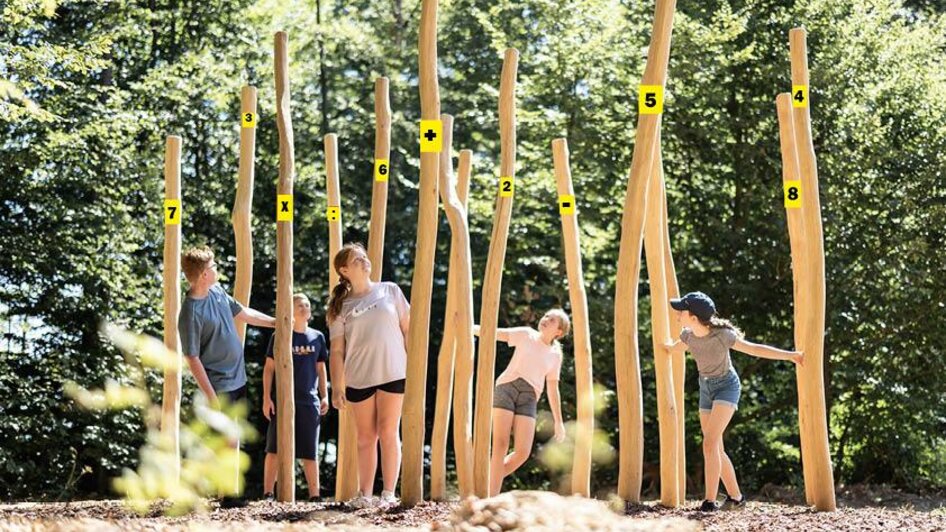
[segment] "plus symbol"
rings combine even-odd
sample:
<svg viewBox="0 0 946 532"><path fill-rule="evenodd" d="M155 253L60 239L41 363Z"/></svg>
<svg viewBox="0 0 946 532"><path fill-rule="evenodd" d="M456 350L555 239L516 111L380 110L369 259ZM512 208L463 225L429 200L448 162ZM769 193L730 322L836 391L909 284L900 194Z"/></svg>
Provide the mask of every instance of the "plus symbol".
<svg viewBox="0 0 946 532"><path fill-rule="evenodd" d="M429 142L431 142L435 139L437 135L433 131L432 129L428 129L428 130L424 135L425 139L426 137Z"/></svg>

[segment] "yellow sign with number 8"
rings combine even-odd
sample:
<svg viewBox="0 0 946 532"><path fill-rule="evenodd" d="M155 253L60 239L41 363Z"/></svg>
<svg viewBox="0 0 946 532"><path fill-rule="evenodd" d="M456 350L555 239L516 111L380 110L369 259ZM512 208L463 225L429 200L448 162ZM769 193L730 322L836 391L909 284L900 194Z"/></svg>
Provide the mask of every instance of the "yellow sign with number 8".
<svg viewBox="0 0 946 532"><path fill-rule="evenodd" d="M786 208L801 208L802 204L801 199L801 181L795 180L784 182L784 202Z"/></svg>

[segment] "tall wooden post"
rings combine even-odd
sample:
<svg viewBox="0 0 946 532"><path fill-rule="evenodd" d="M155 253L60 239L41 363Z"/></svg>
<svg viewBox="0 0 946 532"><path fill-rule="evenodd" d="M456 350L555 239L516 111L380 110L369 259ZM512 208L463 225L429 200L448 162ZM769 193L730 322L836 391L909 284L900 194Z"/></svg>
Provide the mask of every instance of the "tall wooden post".
<svg viewBox="0 0 946 532"><path fill-rule="evenodd" d="M794 322L794 340L796 349L803 349L806 333L806 317L804 313L810 306L807 251L805 247L806 239L804 221L801 207L796 205L786 206L787 223L790 241L793 280ZM777 96L776 103L779 122L780 143L783 168L783 189L787 191L792 187L800 190L801 181L797 148L795 142L795 128L792 113L792 93L784 93ZM811 460L804 454L811 449L809 423L806 415L809 410L808 401L809 397L803 368L796 366L796 376L801 447L801 454L806 497L806 502L810 505L814 504L813 488L814 484Z"/></svg>
<svg viewBox="0 0 946 532"><path fill-rule="evenodd" d="M472 417L474 354L475 347L472 330L473 324L473 299L470 240L467 208L472 162L472 150L460 150L456 199L451 196L444 204L448 219L452 221L451 228L452 234L451 253L457 253L455 267L450 268L450 276L455 282L454 330L455 360L455 389L453 397L453 437L460 497L465 498L474 494L473 438L472 431Z"/></svg>
<svg viewBox="0 0 946 532"><path fill-rule="evenodd" d="M163 287L164 315L163 319L164 335L164 344L167 350L177 354L172 365L165 367L163 390L161 428L163 438L176 457L173 464L175 479L179 478L180 468L180 443L179 424L182 381L181 366L181 346L178 329L178 319L181 303L181 288L180 275L181 253L181 153L182 139L178 136L168 136L166 142L164 175L165 179L164 226Z"/></svg>
<svg viewBox="0 0 946 532"><path fill-rule="evenodd" d="M324 136L324 145L328 207L327 212L329 240L329 294L339 282L339 277L333 266L334 258L342 247L342 220L338 166L337 136L331 133ZM336 478L336 501L345 501L353 498L359 488L359 478L357 448L357 435L354 414L350 407L339 409L339 432L337 445Z"/></svg>
<svg viewBox="0 0 946 532"><path fill-rule="evenodd" d="M389 80L385 77L379 77L375 82L375 160L370 223L369 225L368 256L372 266L370 277L373 282L380 282L383 268L383 258L388 186L390 174L391 114L389 96Z"/></svg>
<svg viewBox="0 0 946 532"><path fill-rule="evenodd" d="M790 31L791 74L794 100L797 87L804 87L803 104L793 107L794 134L800 168L802 213L805 229L808 290L810 295L809 306L803 314L806 318L805 333L801 349L805 354L805 364L801 371L808 397L803 403L808 407L804 417L807 421L809 449L803 450L803 454L811 465L814 487L812 491L815 507L821 511L832 511L836 509L833 474L829 448L824 383L825 283L825 271L822 224L817 165L811 131L809 78L806 33L802 27Z"/></svg>
<svg viewBox="0 0 946 532"><path fill-rule="evenodd" d="M651 171L646 200L648 211L644 226L645 249L651 298L652 340L657 387L657 398L661 456L661 502L668 506L677 506L686 499L681 494L679 467L680 435L679 412L673 378L672 361L663 345L671 339L670 322L669 295L665 260L663 220L663 205L662 174L658 123L658 131L655 161Z"/></svg>
<svg viewBox="0 0 946 532"><path fill-rule="evenodd" d="M241 127L239 151L238 182L236 196L231 216L236 246L236 271L234 283L234 299L245 306L249 306L252 282L253 260L251 213L254 183L255 142L257 118L257 89L252 86L243 86L241 93L241 104L240 117ZM245 338L246 322L236 322L237 332L242 344Z"/></svg>
<svg viewBox="0 0 946 532"><path fill-rule="evenodd" d="M643 412L638 337L638 286L640 278L640 263L648 186L658 154L657 149L661 116L657 104L662 99L668 65L675 0L656 0L654 28L648 54L648 59L639 94L640 108L648 107L648 114L639 114L636 140L622 218L620 246L616 287L614 320L615 328L615 356L619 419L620 450L618 495L625 500L639 503L643 460ZM662 503L668 506L677 506L679 502L677 483L676 441L667 440L673 433L671 428L661 428L661 467L671 468L667 475L661 471ZM673 401L662 400L665 415L661 416L661 427L676 420L676 413Z"/></svg>
<svg viewBox="0 0 946 532"><path fill-rule="evenodd" d="M571 177L567 139L557 139L552 142L553 160L557 184L570 299L574 329L574 345L577 409L577 425L572 473L572 492L586 497L590 497L590 481L592 458L592 440L594 429L594 398L592 368L592 353L587 298L584 284L576 201Z"/></svg>
<svg viewBox="0 0 946 532"><path fill-rule="evenodd" d="M279 180L277 190L277 263L276 324L274 351L276 370L277 406L277 452L278 458L277 497L280 502L294 502L295 482L295 442L294 419L295 415L292 356L291 349L293 318L292 306L293 284L293 202L294 150L290 103L290 92L288 70L288 40L286 32L276 32L275 37L275 71L277 123L279 138Z"/></svg>
<svg viewBox="0 0 946 532"><path fill-rule="evenodd" d="M421 142L418 219L413 278L411 288L410 328L408 338L407 376L403 410L403 423L411 429L404 431L402 493L402 503L409 506L423 500L423 455L425 431L425 410L429 330L433 270L438 224L438 185L439 165L441 134L426 128L418 134L426 136L427 143ZM440 121L439 89L437 75L437 0L423 0L419 41L419 66L422 125L427 121Z"/></svg>
<svg viewBox="0 0 946 532"><path fill-rule="evenodd" d="M498 308L501 291L504 262L513 202L516 154L516 116L515 93L519 52L514 49L506 49L500 82L499 111L501 153L500 178L493 221L493 226L482 292L480 324L479 357L477 364L476 400L474 442L474 493L481 498L489 496L490 476L491 412L495 374L496 332L498 324Z"/></svg>
<svg viewBox="0 0 946 532"><path fill-rule="evenodd" d="M453 240L452 236L449 260L443 337L438 355L435 412L431 440L431 500L442 501L446 499L446 460L447 438L451 409L455 363L455 346L456 321L454 317L456 302L456 269L457 253L453 248ZM441 121L443 129L443 145L440 155L439 178L439 191L451 228L451 235L457 231L453 228L459 223L456 213L449 212L449 203L451 196L456 197L452 158L452 140L453 116L441 113Z"/></svg>

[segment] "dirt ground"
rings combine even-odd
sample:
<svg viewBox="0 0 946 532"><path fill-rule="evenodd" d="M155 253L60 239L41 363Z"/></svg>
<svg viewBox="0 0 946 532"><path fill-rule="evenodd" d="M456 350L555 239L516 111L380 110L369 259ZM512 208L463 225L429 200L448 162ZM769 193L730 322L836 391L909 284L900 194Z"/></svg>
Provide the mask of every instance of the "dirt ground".
<svg viewBox="0 0 946 532"><path fill-rule="evenodd" d="M211 512L176 518L164 517L159 507L144 517L129 511L120 501L108 500L55 503L20 502L0 505L0 530L63 531L93 530L97 531L204 530L246 531L251 530L371 530L610 530L711 531L734 530L769 531L797 530L854 531L878 530L917 531L946 531L946 495L912 495L881 487L853 487L839 489L839 510L832 513L819 513L797 503L796 495L773 488L764 491L766 500L750 500L742 511L703 514L695 509L700 501L691 500L682 509L666 509L653 502L627 506L623 516L611 511L605 502L563 497L544 492L513 492L488 500L441 503L425 502L413 508L366 509L357 510L335 503L298 503L290 504L256 501L242 509L219 509L213 502Z"/></svg>

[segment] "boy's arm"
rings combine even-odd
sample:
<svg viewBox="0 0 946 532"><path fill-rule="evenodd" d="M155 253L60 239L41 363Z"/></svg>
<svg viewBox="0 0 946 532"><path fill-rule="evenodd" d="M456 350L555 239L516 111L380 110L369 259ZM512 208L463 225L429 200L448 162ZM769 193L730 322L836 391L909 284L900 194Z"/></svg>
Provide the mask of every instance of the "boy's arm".
<svg viewBox="0 0 946 532"><path fill-rule="evenodd" d="M733 349L756 357L775 360L790 360L798 364L803 364L803 353L796 351L788 351L769 346L762 344L753 343L741 338L736 338Z"/></svg>
<svg viewBox="0 0 946 532"><path fill-rule="evenodd" d="M276 320L275 318L263 313L249 307L244 307L239 313L234 316L234 319L254 326L260 327L275 328L276 324Z"/></svg>
<svg viewBox="0 0 946 532"><path fill-rule="evenodd" d="M319 392L320 404L319 408L320 414L324 416L329 411L329 401L327 393L327 380L326 363L320 360L317 364L319 379Z"/></svg>
<svg viewBox="0 0 946 532"><path fill-rule="evenodd" d="M211 404L217 403L217 396L210 382L205 369L198 356L194 356L186 355L185 357L191 372L195 379L198 386Z"/></svg>
<svg viewBox="0 0 946 532"><path fill-rule="evenodd" d="M272 385L275 373L275 364L274 359L267 356L265 360L263 374L263 416L269 421L271 413L274 411L274 406L271 399L272 389Z"/></svg>

